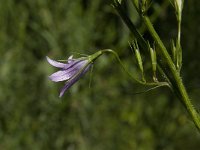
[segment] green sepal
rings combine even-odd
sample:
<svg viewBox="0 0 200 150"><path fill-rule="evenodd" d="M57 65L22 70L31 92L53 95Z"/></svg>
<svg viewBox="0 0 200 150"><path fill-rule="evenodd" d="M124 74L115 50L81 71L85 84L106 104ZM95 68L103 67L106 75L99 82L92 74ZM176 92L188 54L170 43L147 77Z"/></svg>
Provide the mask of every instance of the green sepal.
<svg viewBox="0 0 200 150"><path fill-rule="evenodd" d="M150 51L151 60L152 66L153 76L153 80L156 81L157 81L156 73L157 67L157 58L155 48L154 49L150 47L149 49Z"/></svg>
<svg viewBox="0 0 200 150"><path fill-rule="evenodd" d="M177 68L180 72L182 65L182 48L180 44L180 41L179 43L177 39L176 49L177 53Z"/></svg>
<svg viewBox="0 0 200 150"><path fill-rule="evenodd" d="M172 58L173 62L176 63L177 61L177 56L176 47L174 41L175 40L171 40L171 44Z"/></svg>
<svg viewBox="0 0 200 150"><path fill-rule="evenodd" d="M137 41L135 41L131 44L130 45L131 48L134 52L138 67L140 70L142 74L142 80L145 81L144 72L143 63L139 48L138 43L137 45Z"/></svg>
<svg viewBox="0 0 200 150"><path fill-rule="evenodd" d="M139 10L142 15L146 14L146 13L150 7L152 3L152 0L140 0L139 5Z"/></svg>

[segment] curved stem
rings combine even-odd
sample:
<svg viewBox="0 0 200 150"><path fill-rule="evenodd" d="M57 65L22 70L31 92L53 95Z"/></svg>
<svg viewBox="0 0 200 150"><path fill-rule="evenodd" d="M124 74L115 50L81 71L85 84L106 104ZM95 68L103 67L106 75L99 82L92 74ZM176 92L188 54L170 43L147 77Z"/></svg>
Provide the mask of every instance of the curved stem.
<svg viewBox="0 0 200 150"><path fill-rule="evenodd" d="M130 77L130 78L139 83L143 85L152 86L157 86L155 87L160 86L158 87L162 86L166 86L170 87L168 83L166 82L146 82L139 80L132 75L127 69L124 65L116 52L110 49L104 49L106 50L101 50L102 54L105 53L111 53L115 56L117 60L120 64L123 69Z"/></svg>

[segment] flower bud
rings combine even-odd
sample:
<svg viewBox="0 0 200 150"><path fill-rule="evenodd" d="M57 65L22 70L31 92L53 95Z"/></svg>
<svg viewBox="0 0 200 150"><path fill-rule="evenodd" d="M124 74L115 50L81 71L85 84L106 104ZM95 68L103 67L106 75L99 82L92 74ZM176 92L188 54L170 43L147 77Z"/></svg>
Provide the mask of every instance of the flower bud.
<svg viewBox="0 0 200 150"><path fill-rule="evenodd" d="M171 0L172 5L174 6L177 18L178 21L181 21L182 13L183 6L184 0Z"/></svg>
<svg viewBox="0 0 200 150"><path fill-rule="evenodd" d="M137 42L136 40L134 43L133 41L133 45L130 44L131 49L134 50L135 56L137 63L138 66L142 74L142 80L145 81L144 72L142 59L139 49Z"/></svg>
<svg viewBox="0 0 200 150"><path fill-rule="evenodd" d="M156 72L157 66L157 62L156 51L154 49L150 48L150 53L152 65L153 76L153 80L156 81L157 81Z"/></svg>
<svg viewBox="0 0 200 150"><path fill-rule="evenodd" d="M172 57L173 62L176 63L177 59L177 54L176 47L173 39L171 42L171 45Z"/></svg>
<svg viewBox="0 0 200 150"><path fill-rule="evenodd" d="M176 5L177 8L177 12L178 10L180 14L182 12L183 4L183 0L175 0L175 2L177 6Z"/></svg>
<svg viewBox="0 0 200 150"><path fill-rule="evenodd" d="M142 14L146 13L150 7L151 5L151 1L153 0L140 0L139 5L140 10Z"/></svg>
<svg viewBox="0 0 200 150"><path fill-rule="evenodd" d="M142 60L139 49L135 49L135 53L138 65L142 73L143 73L144 69L143 71L143 64Z"/></svg>

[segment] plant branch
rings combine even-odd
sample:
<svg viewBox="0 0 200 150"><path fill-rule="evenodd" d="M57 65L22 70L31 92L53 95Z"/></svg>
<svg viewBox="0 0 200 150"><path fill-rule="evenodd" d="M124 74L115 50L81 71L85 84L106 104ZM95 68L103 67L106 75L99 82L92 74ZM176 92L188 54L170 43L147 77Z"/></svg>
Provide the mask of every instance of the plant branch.
<svg viewBox="0 0 200 150"><path fill-rule="evenodd" d="M181 99L183 102L188 112L191 116L195 124L199 131L200 131L200 117L199 115L193 106L190 99L189 100L189 96L183 83L179 72L176 68L168 52L160 38L154 28L150 20L147 16L142 16L143 20L147 27L150 33L158 45L160 49L159 49L163 56L165 60L166 61L171 73L172 73L172 76L174 79L173 85L175 89L181 97Z"/></svg>
<svg viewBox="0 0 200 150"><path fill-rule="evenodd" d="M106 50L101 50L102 55L104 53L109 53L113 54L116 58L117 60L120 64L123 69L130 77L130 78L139 83L143 85L150 86L155 86L157 87L166 86L170 87L168 83L166 82L146 82L136 79L128 70L124 65L116 52L110 49L104 49Z"/></svg>

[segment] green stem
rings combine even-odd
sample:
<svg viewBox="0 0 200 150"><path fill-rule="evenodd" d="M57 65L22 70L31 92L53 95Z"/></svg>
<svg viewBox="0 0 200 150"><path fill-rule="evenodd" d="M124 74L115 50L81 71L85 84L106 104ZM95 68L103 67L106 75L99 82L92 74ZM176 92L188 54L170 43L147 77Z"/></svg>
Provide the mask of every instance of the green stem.
<svg viewBox="0 0 200 150"><path fill-rule="evenodd" d="M120 64L123 69L130 77L130 78L139 83L143 85L152 86L160 86L158 87L163 86L168 86L169 88L169 84L166 82L147 82L136 79L127 69L124 65L116 52L110 49L104 49L106 50L101 50L102 55L104 53L111 53L115 56L117 60Z"/></svg>
<svg viewBox="0 0 200 150"><path fill-rule="evenodd" d="M116 9L118 13L121 17L124 22L127 26L136 39L137 39L138 43L140 46L143 53L147 54L149 53L148 49L149 50L148 44L147 43L143 37L137 29L133 23L128 16L125 9L122 7L120 3L116 0L113 5L115 9ZM167 76L165 73L166 72L159 72L162 74L160 75ZM161 66L163 65L159 62L158 61L158 66L161 65ZM133 1L135 5L136 6L137 6L136 1ZM138 11L139 13L139 10Z"/></svg>
<svg viewBox="0 0 200 150"><path fill-rule="evenodd" d="M193 106L189 98L189 96L183 83L179 73L176 69L176 68L168 52L160 38L154 28L151 22L147 16L143 16L143 19L149 31L154 39L157 43L164 58L167 63L168 66L172 74L175 81L173 86L175 87L173 88L178 88L178 94L180 95L183 102L188 112L191 116L198 130L200 131L200 117L199 115Z"/></svg>
<svg viewBox="0 0 200 150"><path fill-rule="evenodd" d="M153 5L153 9L154 13L148 18L150 18L152 23L153 23L157 20L161 13L165 11L169 5L171 3L167 0L168 1L164 1L160 6L157 4ZM143 25L139 28L140 33L145 33L146 29L146 28L145 24L141 24Z"/></svg>
<svg viewBox="0 0 200 150"><path fill-rule="evenodd" d="M139 80L133 76L132 75L126 68L123 64L121 60L116 52L110 49L106 49L101 51L103 53L111 53L115 56L117 60L120 64L123 69L131 78L132 79L137 82L141 84L144 84L144 82Z"/></svg>

